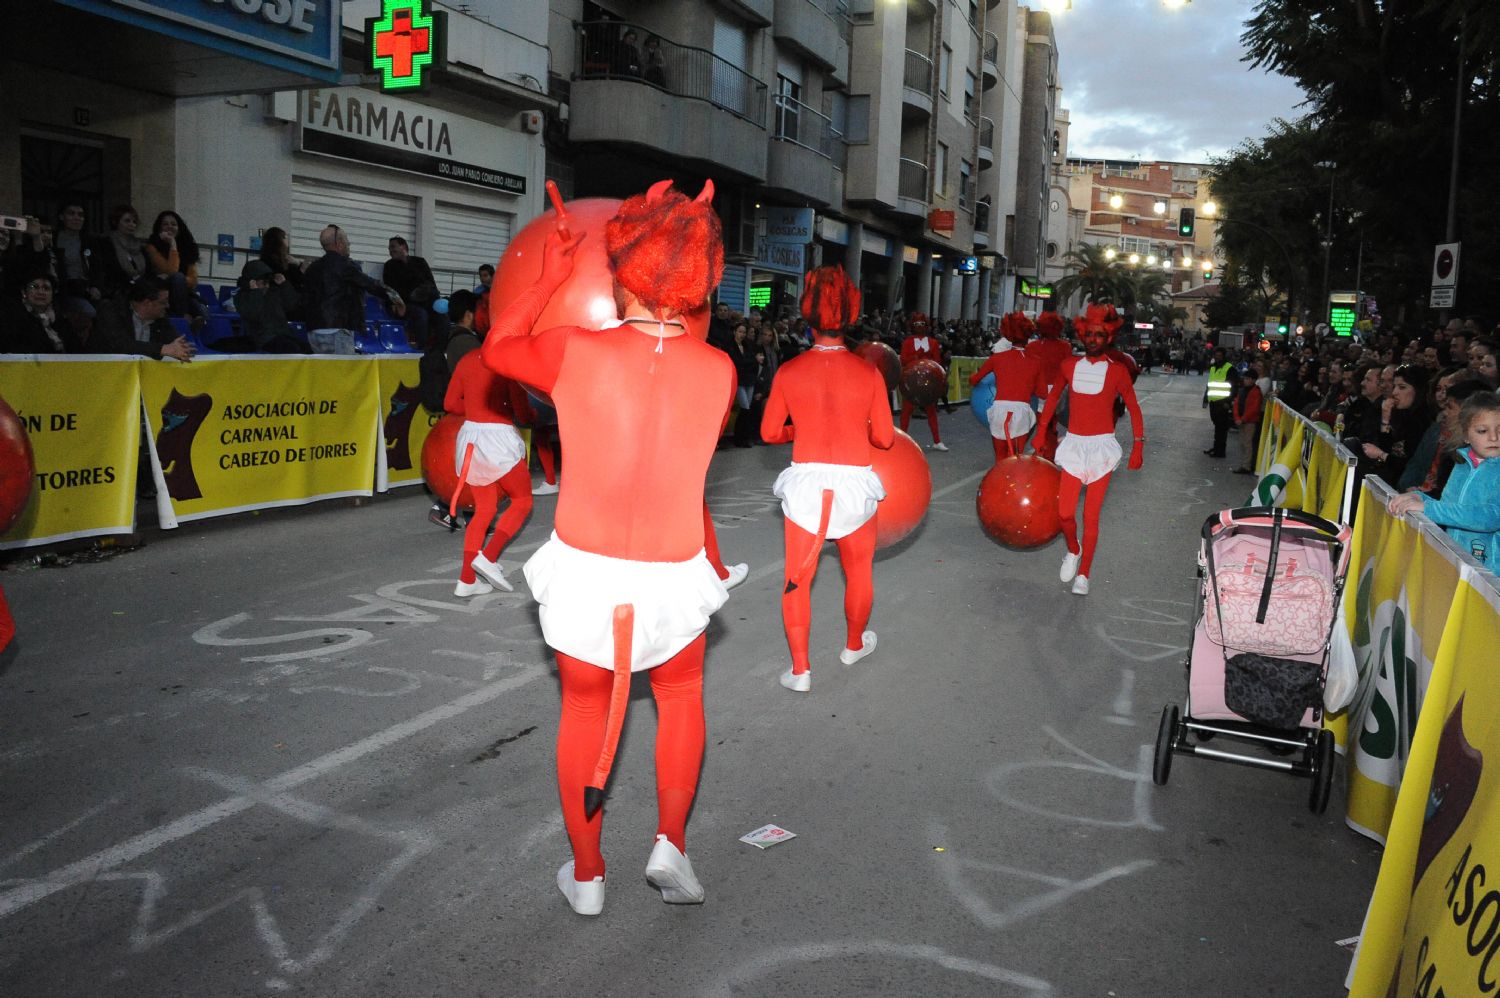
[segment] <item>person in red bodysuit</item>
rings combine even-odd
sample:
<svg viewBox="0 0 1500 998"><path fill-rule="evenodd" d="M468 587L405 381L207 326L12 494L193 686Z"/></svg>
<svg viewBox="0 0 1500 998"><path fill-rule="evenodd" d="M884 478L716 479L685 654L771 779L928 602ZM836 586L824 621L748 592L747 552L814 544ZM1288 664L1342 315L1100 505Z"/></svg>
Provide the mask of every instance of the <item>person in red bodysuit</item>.
<svg viewBox="0 0 1500 998"><path fill-rule="evenodd" d="M704 482L735 387L734 365L725 354L686 332L681 315L702 305L723 271L722 230L711 206L712 184L692 202L664 181L625 202L605 230L621 326L598 331L566 326L532 332L537 317L571 272L577 243L554 185L548 184L558 223L547 239L540 281L500 311L481 351L486 365L552 398L571 472L559 495L553 536L524 566L547 642L557 653L563 704L557 739L558 781L562 810L574 857L558 870L557 885L576 913L594 915L603 910L605 865L600 849L602 801L628 698L631 671L649 670L658 712L656 755L659 825L645 875L669 903L702 903L705 894L686 856L685 825L696 789L705 737L702 697L704 628L728 595L704 552Z"/></svg>
<svg viewBox="0 0 1500 998"><path fill-rule="evenodd" d="M1099 517L1111 475L1122 454L1114 435L1114 401L1121 398L1130 415L1134 441L1127 467L1136 471L1142 466L1145 437L1142 416L1127 369L1104 356L1121 321L1113 305L1089 305L1084 316L1075 317L1075 327L1085 348L1085 355L1064 360L1058 381L1053 384L1040 419L1041 430L1035 439L1042 439L1054 416L1064 386L1070 390L1069 430L1057 448L1056 462L1062 471L1058 506L1068 550L1060 570L1061 581L1073 581L1072 592L1083 596L1089 592L1088 580L1099 532ZM1085 485L1084 532L1081 549L1077 537L1077 504Z"/></svg>
<svg viewBox="0 0 1500 998"><path fill-rule="evenodd" d="M1042 313L1036 321L1038 337L1026 346L1026 353L1038 362L1042 379L1047 387L1047 395L1058 381L1063 362L1074 354L1070 343L1063 338L1064 322L1058 312L1048 311ZM1055 454L1058 441L1055 424L1048 424L1037 438L1039 442L1035 452L1050 461Z"/></svg>
<svg viewBox="0 0 1500 998"><path fill-rule="evenodd" d="M823 267L809 274L800 306L815 335L812 349L783 364L775 375L761 424L761 437L770 444L793 442L793 464L778 477L772 491L782 500L786 556L782 610L793 667L779 678L782 686L797 692L810 692L809 638L811 617L810 590L824 539L836 540L845 577L846 644L839 658L851 665L875 650L876 632L865 629L873 603L873 560L876 544L876 509L886 492L871 466L871 447L890 449L895 438L886 385L877 368L846 350L841 330L858 316L860 294L840 267Z"/></svg>
<svg viewBox="0 0 1500 998"><path fill-rule="evenodd" d="M991 355L970 378L970 386L976 386L987 374L995 374L996 396L988 414L990 429L996 460L1024 452L1027 437L1036 421L1032 397L1046 398L1049 385L1044 381L1039 363L1024 348L1035 326L1024 313L1014 312L1003 317L1001 323L1002 335L993 348Z"/></svg>
<svg viewBox="0 0 1500 998"><path fill-rule="evenodd" d="M918 312L913 314L911 322L912 333L904 339L900 352L900 363L902 370L917 360L931 360L942 366L941 348L935 336L929 333L929 323L925 314ZM931 450L948 451L947 446L941 442L935 405L926 405L925 412L933 438ZM914 404L903 397L900 421L901 429L905 432L909 427L911 416L915 408Z"/></svg>
<svg viewBox="0 0 1500 998"><path fill-rule="evenodd" d="M455 460L460 485L468 482L476 505L465 531L463 563L455 594L463 598L492 592L495 585L509 592L514 590L498 563L499 553L522 527L533 506L524 444L514 425L515 421L529 422L531 415L525 391L512 380L496 374L485 366L477 350L462 356L451 377L444 401L444 411L465 417L456 439ZM498 521L488 544L483 546L485 532L495 517L501 494L510 496L510 505Z"/></svg>

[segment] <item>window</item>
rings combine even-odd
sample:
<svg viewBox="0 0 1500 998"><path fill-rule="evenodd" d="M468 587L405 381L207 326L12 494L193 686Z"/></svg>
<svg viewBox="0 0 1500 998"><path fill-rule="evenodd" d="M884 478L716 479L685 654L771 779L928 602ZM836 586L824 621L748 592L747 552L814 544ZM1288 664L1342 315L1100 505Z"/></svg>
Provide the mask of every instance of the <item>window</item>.
<svg viewBox="0 0 1500 998"><path fill-rule="evenodd" d="M869 139L870 95L850 95L845 102L847 115L847 119L844 131L846 141L852 144L867 144Z"/></svg>
<svg viewBox="0 0 1500 998"><path fill-rule="evenodd" d="M1126 253L1138 253L1144 256L1154 252L1154 243L1148 238L1128 236L1120 236L1119 241L1119 248Z"/></svg>
<svg viewBox="0 0 1500 998"><path fill-rule="evenodd" d="M950 91L950 81L952 61L952 48L945 43L941 48L938 72L940 94L944 98L948 98Z"/></svg>
<svg viewBox="0 0 1500 998"><path fill-rule="evenodd" d="M960 164L960 183L958 195L959 207L966 209L970 207L972 200L971 182L972 166L969 161L961 159Z"/></svg>
<svg viewBox="0 0 1500 998"><path fill-rule="evenodd" d="M965 86L963 100L963 111L967 118L974 119L977 114L977 107L975 97L977 80L975 75L971 70L965 70Z"/></svg>
<svg viewBox="0 0 1500 998"><path fill-rule="evenodd" d="M977 29L980 23L979 6L977 0L968 0L968 19L971 26Z"/></svg>
<svg viewBox="0 0 1500 998"><path fill-rule="evenodd" d="M932 193L933 199L947 196L946 178L946 172L948 160L948 146L942 142L937 143L932 176Z"/></svg>
<svg viewBox="0 0 1500 998"><path fill-rule="evenodd" d="M799 83L785 76L777 74L776 122L776 136L796 142L802 142L799 129L800 123L800 101L801 87Z"/></svg>

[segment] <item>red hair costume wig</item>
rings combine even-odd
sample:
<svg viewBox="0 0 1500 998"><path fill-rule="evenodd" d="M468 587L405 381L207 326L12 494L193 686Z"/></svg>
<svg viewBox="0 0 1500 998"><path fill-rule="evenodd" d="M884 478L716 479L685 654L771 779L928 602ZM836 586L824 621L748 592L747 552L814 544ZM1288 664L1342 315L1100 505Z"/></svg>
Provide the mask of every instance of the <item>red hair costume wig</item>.
<svg viewBox="0 0 1500 998"><path fill-rule="evenodd" d="M925 313L918 311L911 314L909 321L911 332L917 335L922 335L926 333L929 327L929 321L928 317Z"/></svg>
<svg viewBox="0 0 1500 998"><path fill-rule="evenodd" d="M1028 342L1036 328L1036 324L1026 315L1022 312L1016 311L1003 316L1000 325L1001 334L1016 346L1023 346Z"/></svg>
<svg viewBox="0 0 1500 998"><path fill-rule="evenodd" d="M861 294L840 265L817 268L806 275L805 286L800 305L802 315L817 332L824 333L837 333L852 323L858 315L861 303Z"/></svg>
<svg viewBox="0 0 1500 998"><path fill-rule="evenodd" d="M699 307L722 278L724 259L721 222L712 207L713 185L709 180L697 198L691 200L671 187L670 179L654 184L646 193L627 199L605 229L606 249L617 281L655 315L677 315Z"/></svg>
<svg viewBox="0 0 1500 998"><path fill-rule="evenodd" d="M1090 303L1083 314L1075 317L1074 322L1075 329L1080 336L1088 331L1102 331L1105 335L1107 343L1113 343L1116 332L1124 321L1113 304L1096 305Z"/></svg>
<svg viewBox="0 0 1500 998"><path fill-rule="evenodd" d="M1043 339L1053 340L1061 338L1064 327L1064 320L1056 311L1048 311L1042 313L1036 321L1036 326L1039 336Z"/></svg>

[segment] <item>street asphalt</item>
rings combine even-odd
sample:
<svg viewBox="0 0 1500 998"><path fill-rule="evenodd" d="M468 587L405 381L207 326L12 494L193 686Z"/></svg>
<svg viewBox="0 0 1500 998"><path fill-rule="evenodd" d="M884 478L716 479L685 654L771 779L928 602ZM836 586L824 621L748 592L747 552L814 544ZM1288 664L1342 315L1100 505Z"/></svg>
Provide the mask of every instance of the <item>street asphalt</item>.
<svg viewBox="0 0 1500 998"><path fill-rule="evenodd" d="M973 500L992 458L988 435L965 406L940 419L949 453L928 452L935 497L914 536L876 557L875 654L842 666L842 578L830 544L813 591L813 692L796 695L776 683L788 660L780 618L782 515L769 489L790 448L729 449L715 456L708 491L726 561L752 569L710 626L706 671L707 754L687 849L708 896L703 906L666 906L642 874L655 829L654 712L646 679L638 677L606 810L607 899L602 917L574 915L553 883L569 852L557 805L553 758L559 686L518 566L549 534L556 499L544 497L501 561L519 590L465 601L452 596L461 538L428 523L426 495L410 488L357 505L342 501L146 532L146 545L110 558L41 567L21 555L0 576L20 633L0 664L0 994L6 997L311 995L331 998L595 995L626 996L933 995L1245 998L1340 995L1350 954L1336 942L1358 934L1379 861L1379 848L1344 827L1342 762L1326 814L1310 814L1306 779L1179 756L1165 788L1149 778L1162 704L1183 701L1198 531L1206 515L1244 500L1252 480L1200 452L1211 439L1200 378L1145 374L1138 383L1149 434L1145 470L1114 475L1089 596L1058 582L1062 540L1028 553L998 547L979 530ZM738 838L770 823L797 836L763 851Z"/></svg>

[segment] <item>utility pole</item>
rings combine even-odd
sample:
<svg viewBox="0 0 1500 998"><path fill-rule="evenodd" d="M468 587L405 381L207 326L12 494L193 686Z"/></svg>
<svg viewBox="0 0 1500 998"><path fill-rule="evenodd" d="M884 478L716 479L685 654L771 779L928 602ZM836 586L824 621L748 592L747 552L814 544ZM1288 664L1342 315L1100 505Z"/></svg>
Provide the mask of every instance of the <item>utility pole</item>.
<svg viewBox="0 0 1500 998"><path fill-rule="evenodd" d="M1324 161L1314 164L1318 167L1329 170L1329 199L1325 222L1325 232L1322 244L1324 252L1322 288L1322 298L1318 308L1324 323L1329 325L1331 318L1331 310L1329 305L1330 283L1330 262L1332 239L1332 226L1335 188L1334 187L1337 163L1330 161Z"/></svg>
<svg viewBox="0 0 1500 998"><path fill-rule="evenodd" d="M1460 166L1461 115L1466 87L1465 71L1466 13L1460 15L1460 23L1453 120L1449 188L1444 241L1450 243L1457 241L1457 203ZM1449 310L1445 308L1439 311L1438 323L1445 326L1449 318Z"/></svg>

